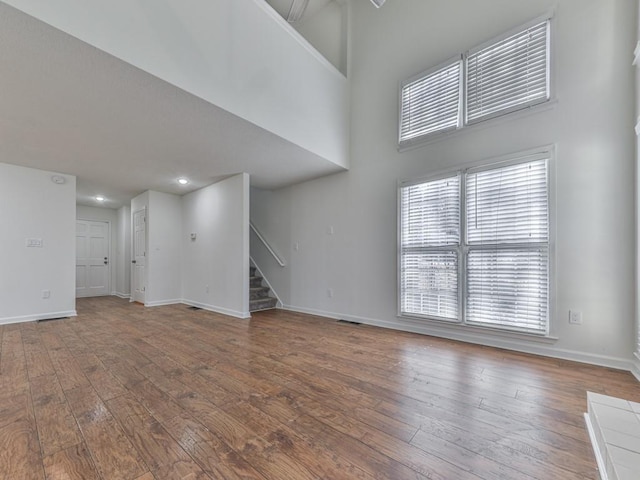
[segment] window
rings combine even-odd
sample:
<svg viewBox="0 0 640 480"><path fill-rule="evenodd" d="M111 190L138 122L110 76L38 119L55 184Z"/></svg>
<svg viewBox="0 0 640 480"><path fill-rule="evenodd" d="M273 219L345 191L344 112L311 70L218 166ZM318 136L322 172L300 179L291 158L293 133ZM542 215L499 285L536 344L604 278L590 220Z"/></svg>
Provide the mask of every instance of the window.
<svg viewBox="0 0 640 480"><path fill-rule="evenodd" d="M425 76L421 75L417 79L409 81L402 89L400 132L401 139L409 140L427 135L433 132L439 132L458 127L459 120L461 61L458 60L435 71Z"/></svg>
<svg viewBox="0 0 640 480"><path fill-rule="evenodd" d="M548 100L549 96L548 65L549 67L548 40L549 20L531 26L516 34L469 53L466 60L466 120L467 124L491 117L498 113L502 114Z"/></svg>
<svg viewBox="0 0 640 480"><path fill-rule="evenodd" d="M400 314L404 316L424 317L477 325L544 334L548 333L549 320L549 184L548 175L549 151L496 165L470 169L445 177L424 182L403 184L400 189Z"/></svg>
<svg viewBox="0 0 640 480"><path fill-rule="evenodd" d="M445 132L548 101L551 97L550 88L550 18L532 22L518 29L516 33L510 33L497 38L484 45L470 50L445 64L411 78L401 84L399 143L400 147L419 142L429 135Z"/></svg>
<svg viewBox="0 0 640 480"><path fill-rule="evenodd" d="M459 315L458 280L460 233L460 183L459 176L451 177L420 184L407 186L401 189L402 285L402 311L409 314L425 315L446 319L457 319Z"/></svg>

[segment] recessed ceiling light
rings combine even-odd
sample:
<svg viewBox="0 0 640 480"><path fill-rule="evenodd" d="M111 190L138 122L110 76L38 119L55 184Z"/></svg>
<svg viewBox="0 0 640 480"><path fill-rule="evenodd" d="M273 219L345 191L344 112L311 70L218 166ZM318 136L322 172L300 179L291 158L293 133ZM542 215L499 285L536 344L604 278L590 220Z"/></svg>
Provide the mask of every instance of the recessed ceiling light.
<svg viewBox="0 0 640 480"><path fill-rule="evenodd" d="M97 195L95 198L95 200L99 202L103 202L105 199L105 197L100 195Z"/></svg>
<svg viewBox="0 0 640 480"><path fill-rule="evenodd" d="M184 178L180 178L177 180L180 185L187 185L189 183L188 179Z"/></svg>
<svg viewBox="0 0 640 480"><path fill-rule="evenodd" d="M375 8L380 8L384 4L386 0L371 0L371 2L377 7Z"/></svg>
<svg viewBox="0 0 640 480"><path fill-rule="evenodd" d="M63 176L57 175L53 175L51 178L52 182L56 184L63 184L67 181L66 180Z"/></svg>

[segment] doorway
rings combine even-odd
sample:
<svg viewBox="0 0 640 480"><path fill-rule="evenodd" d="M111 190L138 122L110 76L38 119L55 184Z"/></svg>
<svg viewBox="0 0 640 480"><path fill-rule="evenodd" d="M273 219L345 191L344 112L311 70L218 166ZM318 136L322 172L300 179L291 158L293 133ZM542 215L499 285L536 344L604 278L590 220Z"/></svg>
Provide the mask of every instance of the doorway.
<svg viewBox="0 0 640 480"><path fill-rule="evenodd" d="M133 250L132 254L133 258L132 263L132 295L131 300L135 302L145 304L145 277L146 255L146 210L142 209L135 212L133 216Z"/></svg>
<svg viewBox="0 0 640 480"><path fill-rule="evenodd" d="M83 297L102 296L110 294L111 262L109 257L110 247L110 222L77 220L76 225L76 297Z"/></svg>

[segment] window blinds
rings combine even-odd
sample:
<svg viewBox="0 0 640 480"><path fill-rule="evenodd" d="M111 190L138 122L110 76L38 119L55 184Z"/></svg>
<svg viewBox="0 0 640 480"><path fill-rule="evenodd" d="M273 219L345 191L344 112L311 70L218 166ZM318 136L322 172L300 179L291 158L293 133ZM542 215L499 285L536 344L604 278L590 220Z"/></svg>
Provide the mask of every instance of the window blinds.
<svg viewBox="0 0 640 480"><path fill-rule="evenodd" d="M550 22L547 20L476 51L470 51L466 60L466 124L493 116L499 113L504 113L545 101L549 99L549 31Z"/></svg>
<svg viewBox="0 0 640 480"><path fill-rule="evenodd" d="M509 328L546 333L548 325L549 281L549 220L547 159L543 158L525 163L466 173L466 221L469 250L467 262L466 321L473 323L497 325Z"/></svg>
<svg viewBox="0 0 640 480"><path fill-rule="evenodd" d="M470 324L542 334L548 333L550 268L549 247L549 190L548 165L551 152L541 152L501 164L469 169L457 175L417 184L403 185L400 190L400 314L454 320Z"/></svg>
<svg viewBox="0 0 640 480"><path fill-rule="evenodd" d="M400 288L401 292L400 307L402 313L412 315L422 315L454 320L459 318L458 269L459 263L457 250L460 242L460 176L453 177L401 187L401 231Z"/></svg>
<svg viewBox="0 0 640 480"><path fill-rule="evenodd" d="M467 238L468 244L493 244L547 242L549 233L548 229L547 180L547 159L541 159L536 161L476 172L470 171L466 178L466 193Z"/></svg>
<svg viewBox="0 0 640 480"><path fill-rule="evenodd" d="M461 61L457 61L434 72L403 85L401 91L400 138L400 144L406 143L413 139L435 132L455 128L459 125Z"/></svg>

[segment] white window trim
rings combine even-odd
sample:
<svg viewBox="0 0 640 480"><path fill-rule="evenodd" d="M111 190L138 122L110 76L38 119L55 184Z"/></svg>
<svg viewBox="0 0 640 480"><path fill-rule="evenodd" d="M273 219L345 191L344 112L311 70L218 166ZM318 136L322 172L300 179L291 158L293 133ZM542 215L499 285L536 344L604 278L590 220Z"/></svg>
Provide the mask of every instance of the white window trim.
<svg viewBox="0 0 640 480"><path fill-rule="evenodd" d="M460 164L457 168L438 171L426 176L404 180L398 180L397 185L397 297L397 317L403 319L431 323L441 328L449 328L453 330L495 332L496 336L519 338L541 339L557 340L556 309L557 305L556 300L556 202L555 171L556 145L545 145L537 148L496 157ZM527 162L527 158L534 157L545 154L548 158L548 197L549 219L549 243L548 247L549 261L548 327L546 333L542 332L525 331L517 329L500 328L465 322L465 290L466 282L463 277L465 270L463 264L465 260L462 256L459 265L459 276L460 320L453 320L427 315L411 315L402 312L401 271L402 264L401 211L402 205L401 188L457 175L462 175L461 189L464 189L464 174L470 170L476 171ZM457 247L462 250L465 243L466 227L463 219L465 214L464 200L461 196L461 244Z"/></svg>
<svg viewBox="0 0 640 480"><path fill-rule="evenodd" d="M398 119L398 127L397 138L400 139L402 134L402 118L403 112L402 93L404 88L408 85L416 81L429 76L456 63L460 64L461 77L464 75L464 63L462 54L459 54L439 64L402 81L399 86ZM458 109L457 126L438 131L411 139L399 141L399 145L408 146L418 142L426 137L450 133L460 129L463 121L463 103L464 85L462 80L459 85L459 96L460 100Z"/></svg>
<svg viewBox="0 0 640 480"><path fill-rule="evenodd" d="M556 93L555 56L556 42L551 40L555 37L555 7L541 15L527 22L509 30L459 54L440 64L399 82L397 95L398 103L398 115L397 150L400 154L474 129L487 127L549 109L554 108L558 101ZM543 21L549 21L548 40L549 67L547 73L548 98L531 104L520 105L471 122L467 124L465 107L466 101L466 59L469 54L500 41ZM452 63L462 57L462 64L460 88L460 102L458 127L431 133L412 139L401 141L402 90L404 86Z"/></svg>

